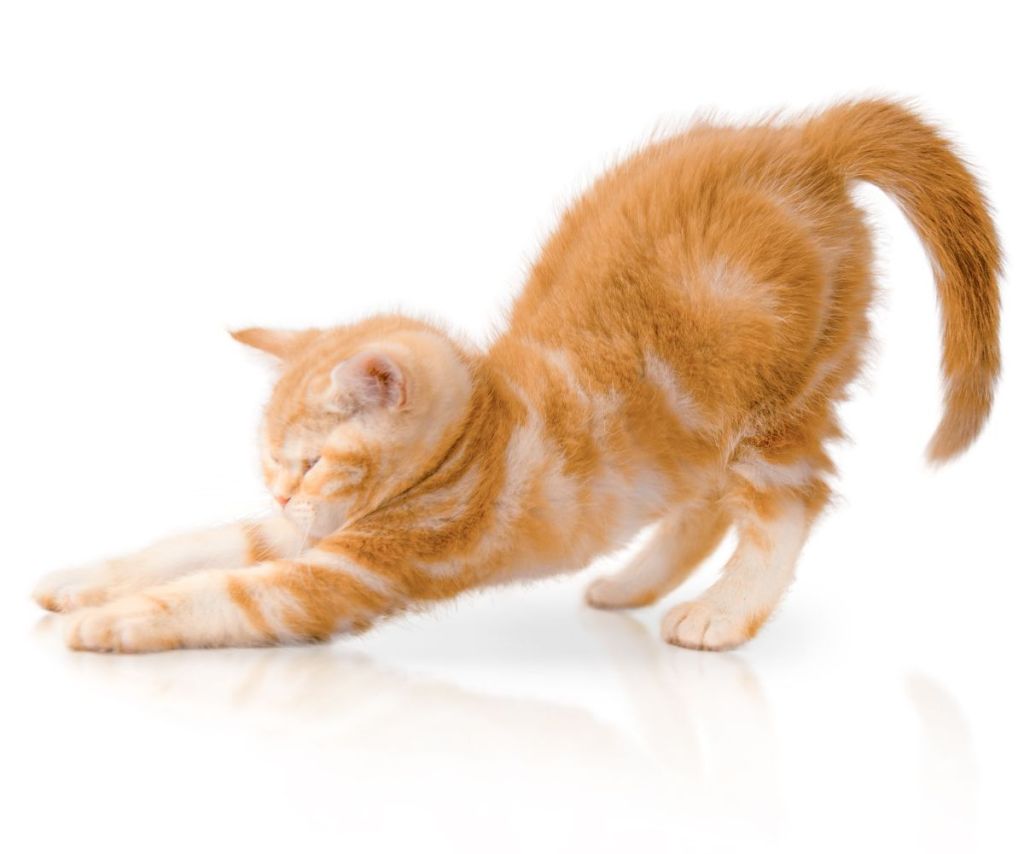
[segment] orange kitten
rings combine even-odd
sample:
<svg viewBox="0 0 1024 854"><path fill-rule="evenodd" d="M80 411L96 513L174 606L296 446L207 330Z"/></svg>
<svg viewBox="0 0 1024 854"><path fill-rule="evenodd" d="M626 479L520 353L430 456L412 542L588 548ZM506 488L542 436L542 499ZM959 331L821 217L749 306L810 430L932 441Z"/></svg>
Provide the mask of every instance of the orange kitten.
<svg viewBox="0 0 1024 854"><path fill-rule="evenodd" d="M659 524L649 544L629 566L589 587L589 603L605 609L649 605L679 585L735 525L739 543L717 582L700 597L667 611L662 634L671 643L698 649L729 649L754 636L788 586L809 528L829 499L827 441L841 435L834 408L861 367L872 294L870 235L848 192L852 180L875 182L900 204L932 257L944 321L945 413L929 448L932 461L946 461L970 445L986 421L999 368L998 244L984 199L972 177L941 135L897 103L867 101L842 104L804 122L733 128L702 125L642 150L606 174L567 212L536 263L505 331L486 352L476 352L428 324L395 316L376 317L351 326L299 332L247 329L233 334L239 341L278 356L282 370L265 414L263 474L283 513L259 523L230 526L158 544L136 555L45 579L35 596L44 607L66 612L67 642L76 649L122 651L314 641L366 629L378 619L477 587L582 568L653 521Z"/></svg>

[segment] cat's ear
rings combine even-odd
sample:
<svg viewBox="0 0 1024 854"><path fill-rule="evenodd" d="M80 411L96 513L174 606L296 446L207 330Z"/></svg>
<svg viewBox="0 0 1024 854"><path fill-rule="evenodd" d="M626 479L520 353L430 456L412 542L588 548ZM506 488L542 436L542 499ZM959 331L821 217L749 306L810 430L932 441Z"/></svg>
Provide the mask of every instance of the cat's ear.
<svg viewBox="0 0 1024 854"><path fill-rule="evenodd" d="M331 373L331 384L330 393L332 404L342 410L363 410L377 408L398 409L405 404L408 390L405 372L392 355L379 350L369 348L335 366Z"/></svg>
<svg viewBox="0 0 1024 854"><path fill-rule="evenodd" d="M299 331L279 330L255 327L238 330L230 331L232 337L241 343L272 355L283 360L300 348L311 335L311 331Z"/></svg>

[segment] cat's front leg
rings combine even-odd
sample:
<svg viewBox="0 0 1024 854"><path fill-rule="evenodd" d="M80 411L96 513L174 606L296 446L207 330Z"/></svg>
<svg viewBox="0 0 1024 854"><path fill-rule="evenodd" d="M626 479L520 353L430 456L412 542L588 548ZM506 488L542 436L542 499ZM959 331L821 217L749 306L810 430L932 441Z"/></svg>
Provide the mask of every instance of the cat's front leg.
<svg viewBox="0 0 1024 854"><path fill-rule="evenodd" d="M296 559L269 561L248 569L202 571L98 607L82 609L66 617L65 638L72 649L113 652L147 652L190 647L254 646L326 640L336 633L360 631L369 627L376 618L400 609L408 599L399 580L360 564L324 543Z"/></svg>
<svg viewBox="0 0 1024 854"><path fill-rule="evenodd" d="M301 531L284 516L274 516L260 521L237 523L164 539L137 553L79 568L55 572L44 577L32 594L37 603L48 610L64 612L104 603L202 569L227 566L247 566L264 560L297 555L304 545Z"/></svg>

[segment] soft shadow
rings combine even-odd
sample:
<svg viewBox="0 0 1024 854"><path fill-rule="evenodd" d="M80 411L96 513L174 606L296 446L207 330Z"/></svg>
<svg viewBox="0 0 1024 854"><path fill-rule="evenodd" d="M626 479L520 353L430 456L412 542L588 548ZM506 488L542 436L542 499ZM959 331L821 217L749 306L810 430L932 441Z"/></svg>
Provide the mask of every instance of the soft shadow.
<svg viewBox="0 0 1024 854"><path fill-rule="evenodd" d="M953 695L932 679L918 674L906 676L906 689L918 716L921 730L920 783L922 799L921 834L921 850L931 852L948 851L962 852L974 850L976 830L977 770L968 723Z"/></svg>
<svg viewBox="0 0 1024 854"><path fill-rule="evenodd" d="M772 713L753 668L737 653L703 653L668 646L628 614L588 610L583 614L587 626L601 636L630 699L647 746L670 773L682 801L699 807L698 811L710 827L744 825L771 840L785 824L784 805L780 795L778 748Z"/></svg>
<svg viewBox="0 0 1024 854"><path fill-rule="evenodd" d="M482 692L450 681L387 666L341 642L325 646L243 650L185 651L146 656L112 656L66 653L72 673L186 724L255 728L271 743L313 742L314 754L328 767L372 769L381 775L406 774L417 780L441 763L455 776L470 774L482 781L523 778L553 794L571 788L584 793L596 812L624 798L623 815L661 820L670 815L700 838L758 839L767 850L787 831L778 746L772 710L755 672L742 653L706 654L666 646L656 633L628 614L580 609L583 633L561 611L548 622L537 615L463 626L439 639L421 626L384 644L415 664L461 672L482 667L492 676L539 666L582 677L589 687L619 683L628 714L611 714L617 701L586 704ZM970 851L976 838L978 772L967 721L954 697L932 679L912 674L905 685L920 724L921 849L928 851ZM49 615L36 624L38 640L58 646L58 620ZM479 631L480 645L458 654Z"/></svg>
<svg viewBox="0 0 1024 854"><path fill-rule="evenodd" d="M585 610L580 613L586 634L576 634L574 645L595 637L604 651L589 655L590 667L611 665L632 709L633 727L606 720L602 709L479 692L443 680L401 672L341 645L245 650L184 651L144 656L68 655L73 670L88 681L101 681L166 715L192 720L235 721L290 741L296 731L337 756L331 762L342 768L357 758L400 774L426 754L473 773L485 764L484 775L513 765L547 786L572 785L605 797L628 797L636 814L678 815L693 830L772 836L781 819L774 730L766 701L752 669L739 656L695 653L667 646L631 616Z"/></svg>

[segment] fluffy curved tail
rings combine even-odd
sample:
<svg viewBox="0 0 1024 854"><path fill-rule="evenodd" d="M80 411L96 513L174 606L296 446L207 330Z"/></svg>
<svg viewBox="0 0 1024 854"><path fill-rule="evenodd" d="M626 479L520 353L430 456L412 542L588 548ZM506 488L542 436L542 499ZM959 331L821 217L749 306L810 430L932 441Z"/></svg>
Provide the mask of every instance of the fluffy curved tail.
<svg viewBox="0 0 1024 854"><path fill-rule="evenodd" d="M942 135L902 105L882 100L867 100L839 104L807 123L807 134L818 153L840 174L877 185L898 203L915 228L932 261L943 321L943 371L945 382L945 412L928 448L929 459L942 463L964 451L979 434L989 414L1000 366L998 333L1000 309L997 279L1001 266L998 238L985 201L976 181Z"/></svg>

